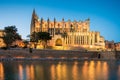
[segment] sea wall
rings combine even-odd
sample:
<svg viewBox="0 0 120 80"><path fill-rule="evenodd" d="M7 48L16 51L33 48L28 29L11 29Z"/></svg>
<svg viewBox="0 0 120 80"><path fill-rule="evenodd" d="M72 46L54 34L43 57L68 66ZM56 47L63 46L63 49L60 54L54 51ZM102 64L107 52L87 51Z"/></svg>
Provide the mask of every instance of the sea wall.
<svg viewBox="0 0 120 80"><path fill-rule="evenodd" d="M92 51L89 52L85 51L70 50L35 50L35 49L31 51L33 52L29 52L29 49L19 49L17 50L4 50L0 51L0 57L2 58L5 57L3 58L8 58L12 57L10 58L14 57L23 58L23 57L28 58L87 58L85 59L90 58L97 58L98 52Z"/></svg>
<svg viewBox="0 0 120 80"><path fill-rule="evenodd" d="M105 51L103 52L99 52L100 55L102 59L116 59L116 55L115 51Z"/></svg>
<svg viewBox="0 0 120 80"><path fill-rule="evenodd" d="M116 51L116 56L115 54L116 59L120 59L120 51Z"/></svg>
<svg viewBox="0 0 120 80"><path fill-rule="evenodd" d="M102 52L92 51L87 51L71 50L40 50L32 49L31 53L29 49L12 49L10 50L0 50L0 58L34 58L32 59L43 58L52 59L52 58L67 59L114 59L119 58L120 60L120 54L119 54L120 52L116 54L114 51L106 51Z"/></svg>

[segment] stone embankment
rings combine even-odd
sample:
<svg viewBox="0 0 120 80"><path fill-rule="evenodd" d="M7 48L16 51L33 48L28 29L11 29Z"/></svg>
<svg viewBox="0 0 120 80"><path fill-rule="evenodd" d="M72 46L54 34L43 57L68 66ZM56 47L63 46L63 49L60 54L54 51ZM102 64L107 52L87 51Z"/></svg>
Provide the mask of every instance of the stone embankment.
<svg viewBox="0 0 120 80"><path fill-rule="evenodd" d="M105 52L101 52L97 53L100 54L102 60L103 59L116 59L116 55L115 51L103 51Z"/></svg>
<svg viewBox="0 0 120 80"><path fill-rule="evenodd" d="M117 60L120 60L120 51L116 51L115 53L117 54L115 56Z"/></svg>
<svg viewBox="0 0 120 80"><path fill-rule="evenodd" d="M44 49L46 50L40 50L32 49L31 53L29 50L30 49L21 49L17 48L19 49L2 50L0 50L0 59L2 60L6 59L11 60L34 60L32 59L37 60L47 60L45 59L50 60L75 60L90 59L88 60L93 59L116 59L116 53L114 51L112 52L109 51L108 53L108 51L104 52L91 51L87 51L71 50L50 50Z"/></svg>

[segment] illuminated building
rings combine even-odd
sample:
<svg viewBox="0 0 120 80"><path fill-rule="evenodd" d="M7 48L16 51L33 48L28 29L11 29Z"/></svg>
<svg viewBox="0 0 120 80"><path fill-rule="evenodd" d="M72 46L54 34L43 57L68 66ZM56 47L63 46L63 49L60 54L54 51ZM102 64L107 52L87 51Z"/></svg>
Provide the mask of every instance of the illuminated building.
<svg viewBox="0 0 120 80"><path fill-rule="evenodd" d="M54 48L56 47L60 49L84 49L82 48L89 49L96 49L96 50L100 49L104 49L105 47L104 39L101 35L100 37L100 32L98 32L90 31L90 19L86 19L85 21L79 21L73 20L75 21L69 21L71 20L65 21L63 18L62 21L56 21L55 17L53 21L50 21L49 17L47 20L44 20L42 17L40 20L36 13L34 9L33 12L31 22L30 34L32 34L34 32L49 32L52 37L52 38L48 43L48 45L53 47ZM39 46L40 46L39 42L38 45Z"/></svg>
<svg viewBox="0 0 120 80"><path fill-rule="evenodd" d="M115 47L117 51L120 51L120 42L116 42L118 43L115 43Z"/></svg>
<svg viewBox="0 0 120 80"><path fill-rule="evenodd" d="M2 38L3 37L5 33L4 30L0 30L0 47L5 47L6 46Z"/></svg>
<svg viewBox="0 0 120 80"><path fill-rule="evenodd" d="M115 49L115 45L114 41L110 41L106 40L105 42L105 46L106 50L109 50L110 51Z"/></svg>

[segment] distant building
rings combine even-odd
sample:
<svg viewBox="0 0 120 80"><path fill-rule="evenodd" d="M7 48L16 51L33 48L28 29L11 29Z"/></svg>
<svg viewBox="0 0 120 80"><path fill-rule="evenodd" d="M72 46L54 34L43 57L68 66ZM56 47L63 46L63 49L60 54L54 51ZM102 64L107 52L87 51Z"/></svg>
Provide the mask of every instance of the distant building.
<svg viewBox="0 0 120 80"><path fill-rule="evenodd" d="M0 30L0 48L3 47L5 47L6 46L2 38L3 37L5 33L4 30Z"/></svg>
<svg viewBox="0 0 120 80"><path fill-rule="evenodd" d="M52 41L51 39L48 43L48 45L53 47L55 48L59 47L59 48L61 47L63 49L79 49L83 48L88 49L105 49L104 37L100 36L100 32L98 32L90 31L90 19L86 19L85 21L75 21L77 20L71 21L72 20L65 21L63 18L62 21L56 21L55 17L53 21L50 21L49 17L46 21L43 18L39 19L39 18L35 12L35 9L32 14L32 17L30 29L30 34L32 34L34 32L49 32L52 37ZM38 48L40 48L40 43L38 43Z"/></svg>
<svg viewBox="0 0 120 80"><path fill-rule="evenodd" d="M106 50L110 50L110 51L115 49L115 45L114 41L110 41L106 40L105 42L105 46Z"/></svg>
<svg viewBox="0 0 120 80"><path fill-rule="evenodd" d="M120 42L116 43L115 44L115 49L118 51L120 51Z"/></svg>

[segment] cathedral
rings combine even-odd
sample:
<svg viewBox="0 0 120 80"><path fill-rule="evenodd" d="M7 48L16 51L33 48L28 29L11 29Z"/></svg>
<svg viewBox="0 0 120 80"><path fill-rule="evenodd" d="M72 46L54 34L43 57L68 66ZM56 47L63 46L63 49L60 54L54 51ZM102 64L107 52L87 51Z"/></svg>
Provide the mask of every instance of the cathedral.
<svg viewBox="0 0 120 80"><path fill-rule="evenodd" d="M103 38L100 34L100 32L92 31L90 31L90 19L87 19L83 21L74 21L76 20L72 21L70 20L66 21L63 19L60 21L56 21L55 17L53 21L52 21L48 18L49 19L45 20L42 18L40 19L37 15L35 11L36 10L33 10L31 22L30 29L30 34L32 34L34 32L46 32L51 33L49 34L53 37L52 38L51 40L47 42L48 46L50 46L54 49L69 50L73 50L71 49L75 50L86 49L90 50L95 49L97 50L102 49L102 51L105 47L104 36ZM38 42L37 44L37 48L42 48L41 45L42 44Z"/></svg>

